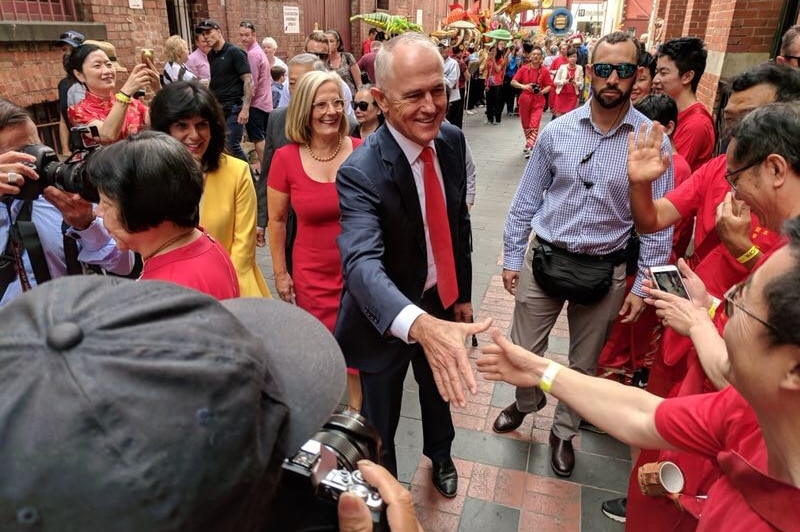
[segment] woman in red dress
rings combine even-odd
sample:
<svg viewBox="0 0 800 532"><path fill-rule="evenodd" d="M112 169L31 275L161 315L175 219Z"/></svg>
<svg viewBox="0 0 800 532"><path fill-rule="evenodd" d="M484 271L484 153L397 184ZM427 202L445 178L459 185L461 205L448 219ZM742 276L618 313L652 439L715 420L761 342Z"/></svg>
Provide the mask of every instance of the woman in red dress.
<svg viewBox="0 0 800 532"><path fill-rule="evenodd" d="M268 233L277 293L282 300L293 303L314 315L332 332L334 327L342 285L341 264L336 238L340 234L338 199L335 186L336 173L341 164L361 142L346 135L350 126L345 117L341 78L335 73L314 71L303 76L293 94L286 115L286 134L291 143L276 150L267 180ZM297 216L297 233L292 252L292 273L288 271L285 251L287 218L290 204ZM360 410L361 395L357 372L348 375L349 407Z"/></svg>
<svg viewBox="0 0 800 532"><path fill-rule="evenodd" d="M554 81L555 89L555 96L552 101L551 106L551 110L554 118L562 115L572 110L576 107L578 96L583 89L584 79L583 68L577 64L577 50L570 46L567 51L567 63L560 66L556 73Z"/></svg>
<svg viewBox="0 0 800 532"><path fill-rule="evenodd" d="M535 46L528 55L525 65L518 69L511 82L511 86L521 90L518 101L520 121L525 136L524 155L528 158L538 135L539 127L545 104L545 95L551 91L553 83L548 69L542 65L543 53L541 47Z"/></svg>

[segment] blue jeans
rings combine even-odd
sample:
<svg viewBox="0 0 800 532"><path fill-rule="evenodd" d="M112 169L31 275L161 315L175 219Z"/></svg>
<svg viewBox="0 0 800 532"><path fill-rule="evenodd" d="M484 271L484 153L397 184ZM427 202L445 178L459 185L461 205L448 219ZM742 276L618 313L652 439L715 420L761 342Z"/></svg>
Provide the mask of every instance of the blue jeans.
<svg viewBox="0 0 800 532"><path fill-rule="evenodd" d="M226 115L226 135L225 144L227 153L246 162L250 162L241 146L241 141L244 129L244 125L238 123L238 115L243 107L240 103L230 108Z"/></svg>

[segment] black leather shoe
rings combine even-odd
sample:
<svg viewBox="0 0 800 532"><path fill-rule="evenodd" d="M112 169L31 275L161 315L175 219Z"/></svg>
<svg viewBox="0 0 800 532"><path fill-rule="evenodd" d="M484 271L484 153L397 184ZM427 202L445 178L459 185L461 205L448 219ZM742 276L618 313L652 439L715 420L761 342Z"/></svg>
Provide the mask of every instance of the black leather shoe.
<svg viewBox="0 0 800 532"><path fill-rule="evenodd" d="M497 433L506 433L517 429L522 423L527 413L520 412L516 406L516 401L503 410L500 413L493 424L493 431ZM547 400L546 396L543 396L535 411L539 411L547 404Z"/></svg>
<svg viewBox="0 0 800 532"><path fill-rule="evenodd" d="M456 469L452 459L449 458L444 462L439 463L435 462L432 463L432 480L434 486L444 497L451 498L455 497L457 492L458 478Z"/></svg>
<svg viewBox="0 0 800 532"><path fill-rule="evenodd" d="M550 434L549 443L551 447L551 457L550 464L553 471L560 477L569 477L573 471L575 463L575 456L571 440L563 440L557 437L551 432Z"/></svg>

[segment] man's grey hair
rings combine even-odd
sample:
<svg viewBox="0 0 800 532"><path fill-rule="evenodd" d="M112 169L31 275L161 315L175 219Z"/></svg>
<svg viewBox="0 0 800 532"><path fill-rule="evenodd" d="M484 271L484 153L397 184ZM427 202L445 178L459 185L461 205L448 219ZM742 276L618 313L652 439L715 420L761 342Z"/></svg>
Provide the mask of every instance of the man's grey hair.
<svg viewBox="0 0 800 532"><path fill-rule="evenodd" d="M408 46L421 48L430 50L438 59L440 63L440 70L444 72L444 60L436 47L428 38L421 34L416 32L406 32L387 41L377 53L375 61L375 78L377 87L383 89L391 81L392 73L392 63L395 48Z"/></svg>
<svg viewBox="0 0 800 532"><path fill-rule="evenodd" d="M786 102L772 103L755 109L742 119L733 129L732 136L736 141L731 155L734 162L744 165L751 164L765 159L771 154L777 154L783 157L795 173L800 174L800 145L797 141L800 136L800 102Z"/></svg>
<svg viewBox="0 0 800 532"><path fill-rule="evenodd" d="M327 67L325 63L319 59L319 57L313 54L304 52L293 56L287 63L287 67L294 65L306 67L310 66L310 70L323 71L327 71Z"/></svg>
<svg viewBox="0 0 800 532"><path fill-rule="evenodd" d="M800 25L794 25L787 30L782 37L781 42L780 55L789 55L789 49L797 38L800 36Z"/></svg>
<svg viewBox="0 0 800 532"><path fill-rule="evenodd" d="M269 45L270 45L275 49L277 50L277 43L275 39L271 37L266 37L262 40L261 45L263 47Z"/></svg>

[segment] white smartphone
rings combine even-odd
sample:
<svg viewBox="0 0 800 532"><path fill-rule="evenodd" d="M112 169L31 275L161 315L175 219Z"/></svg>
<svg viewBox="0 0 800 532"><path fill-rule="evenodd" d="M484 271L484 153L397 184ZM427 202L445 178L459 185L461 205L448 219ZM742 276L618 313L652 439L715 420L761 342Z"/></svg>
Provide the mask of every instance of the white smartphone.
<svg viewBox="0 0 800 532"><path fill-rule="evenodd" d="M671 265L650 267L650 278L658 289L690 300L689 293L676 266Z"/></svg>

